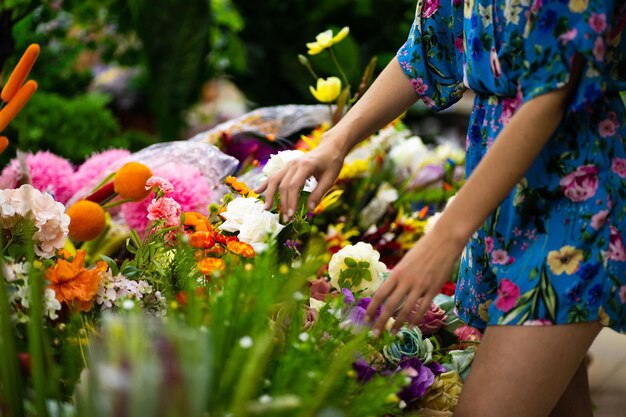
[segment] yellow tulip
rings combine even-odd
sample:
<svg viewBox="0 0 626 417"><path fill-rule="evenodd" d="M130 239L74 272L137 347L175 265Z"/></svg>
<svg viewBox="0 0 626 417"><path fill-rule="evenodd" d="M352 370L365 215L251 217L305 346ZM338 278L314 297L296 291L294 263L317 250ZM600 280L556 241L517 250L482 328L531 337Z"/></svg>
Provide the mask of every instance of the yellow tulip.
<svg viewBox="0 0 626 417"><path fill-rule="evenodd" d="M330 29L318 34L315 39L315 42L307 43L306 45L308 49L308 54L313 55L318 54L324 50L341 41L349 34L349 28L344 26L334 37Z"/></svg>
<svg viewBox="0 0 626 417"><path fill-rule="evenodd" d="M310 90L313 96L319 101L323 103L330 103L334 101L338 97L341 92L341 80L336 77L328 77L327 79L319 78L317 81L317 88L313 88L313 86L310 86Z"/></svg>

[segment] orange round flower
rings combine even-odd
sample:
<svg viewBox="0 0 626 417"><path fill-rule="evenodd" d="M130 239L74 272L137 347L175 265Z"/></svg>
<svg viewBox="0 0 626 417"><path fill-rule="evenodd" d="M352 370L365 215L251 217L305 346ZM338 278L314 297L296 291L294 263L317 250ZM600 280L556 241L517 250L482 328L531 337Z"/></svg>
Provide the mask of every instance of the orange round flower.
<svg viewBox="0 0 626 417"><path fill-rule="evenodd" d="M94 202L85 200L81 200L76 203L67 209L67 214L70 218L69 231L69 236L78 241L88 241L94 239L100 235L106 226L106 217L104 209L98 204Z"/></svg>
<svg viewBox="0 0 626 417"><path fill-rule="evenodd" d="M196 212L184 212L184 226L192 228L195 232L202 231L207 231L212 230L212 227L206 216L200 213Z"/></svg>
<svg viewBox="0 0 626 417"><path fill-rule="evenodd" d="M255 256L255 252L252 246L245 242L231 240L227 242L227 249L231 252L244 257L248 258L252 258Z"/></svg>
<svg viewBox="0 0 626 417"><path fill-rule="evenodd" d="M146 183L151 176L153 175L149 167L139 162L129 162L122 166L116 173L114 179L114 190L124 199L135 201L142 201L150 194L151 189L146 190Z"/></svg>
<svg viewBox="0 0 626 417"><path fill-rule="evenodd" d="M226 265L225 264L224 260L220 258L215 258L209 257L201 260L197 263L198 268L203 275L210 275L217 271L224 271Z"/></svg>
<svg viewBox="0 0 626 417"><path fill-rule="evenodd" d="M195 248L200 249L209 249L214 246L215 242L210 232L202 231L191 233L190 238L190 245Z"/></svg>

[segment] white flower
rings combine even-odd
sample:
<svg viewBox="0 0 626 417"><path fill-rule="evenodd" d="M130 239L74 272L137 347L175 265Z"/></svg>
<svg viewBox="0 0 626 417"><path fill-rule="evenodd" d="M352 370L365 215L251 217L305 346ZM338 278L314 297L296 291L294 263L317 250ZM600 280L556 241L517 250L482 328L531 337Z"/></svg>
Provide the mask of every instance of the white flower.
<svg viewBox="0 0 626 417"><path fill-rule="evenodd" d="M243 336L239 341L239 345L244 349L249 349L253 344L253 339L249 336Z"/></svg>
<svg viewBox="0 0 626 417"><path fill-rule="evenodd" d="M407 170L411 171L420 167L430 156L430 151L419 137L414 136L393 147L390 152L389 156L393 162L398 168L400 170Z"/></svg>
<svg viewBox="0 0 626 417"><path fill-rule="evenodd" d="M483 26L486 28L492 24L493 22L493 9L492 5L485 7L479 4L479 13L482 19Z"/></svg>
<svg viewBox="0 0 626 417"><path fill-rule="evenodd" d="M511 3L505 6L504 15L506 23L507 22L518 26L519 22L520 15L523 9L522 8Z"/></svg>
<svg viewBox="0 0 626 417"><path fill-rule="evenodd" d="M48 317L52 320L56 320L58 317L57 312L61 310L61 304L57 299L54 290L50 288L46 288L44 295L44 315Z"/></svg>
<svg viewBox="0 0 626 417"><path fill-rule="evenodd" d="M346 288L353 292L362 291L362 295L366 296L373 294L383 281L383 274L387 269L384 263L380 262L380 253L373 248L372 245L363 242L359 242L355 245L350 245L343 248L333 255L330 262L328 271L331 279L330 282L332 286L339 290ZM355 277L349 270L359 270L362 272ZM357 266L347 266L351 263Z"/></svg>
<svg viewBox="0 0 626 417"><path fill-rule="evenodd" d="M286 164L304 155L304 152L297 150L288 150L286 151L282 151L272 155L263 168L262 171L268 177L273 175L288 165ZM303 191L310 192L314 190L317 185L317 180L313 177L306 180Z"/></svg>
<svg viewBox="0 0 626 417"><path fill-rule="evenodd" d="M221 215L225 220L219 227L220 230L227 231L233 233L239 231L246 217L255 213L260 213L264 210L262 202L256 198L244 197L237 197L227 205L225 212L221 213Z"/></svg>
<svg viewBox="0 0 626 417"><path fill-rule="evenodd" d="M15 208L11 205L9 201L7 201L7 197L5 193L0 193L0 216L5 217L11 217L15 215L16 213Z"/></svg>

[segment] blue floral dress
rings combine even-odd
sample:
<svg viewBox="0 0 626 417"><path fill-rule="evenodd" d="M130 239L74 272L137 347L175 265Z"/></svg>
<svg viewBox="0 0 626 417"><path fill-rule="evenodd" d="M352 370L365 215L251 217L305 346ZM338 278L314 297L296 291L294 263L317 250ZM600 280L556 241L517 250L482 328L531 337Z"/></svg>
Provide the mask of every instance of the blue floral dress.
<svg viewBox="0 0 626 417"><path fill-rule="evenodd" d="M468 132L466 169L469 176L505 125L523 104L533 98L561 87L568 81L574 56L583 57L582 79L560 125L522 180L471 239L462 255L456 294L457 313L470 325L482 328L488 325L542 325L597 321L626 333L626 187L625 110L618 91L626 89L626 58L626 7L621 0L423 0L418 3L415 20L408 40L397 53L398 60L420 98L435 110L445 109L459 99L468 86L476 95Z"/></svg>

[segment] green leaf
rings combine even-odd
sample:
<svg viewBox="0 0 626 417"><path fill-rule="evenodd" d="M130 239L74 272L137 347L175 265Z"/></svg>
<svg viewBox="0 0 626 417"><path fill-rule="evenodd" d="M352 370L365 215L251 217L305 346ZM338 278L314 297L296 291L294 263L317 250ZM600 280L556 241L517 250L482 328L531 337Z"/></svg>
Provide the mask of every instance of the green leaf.
<svg viewBox="0 0 626 417"><path fill-rule="evenodd" d="M354 268L358 266L357 261L356 261L352 258L348 257L344 259L344 264L350 268Z"/></svg>

